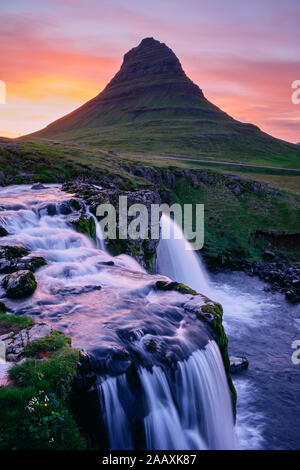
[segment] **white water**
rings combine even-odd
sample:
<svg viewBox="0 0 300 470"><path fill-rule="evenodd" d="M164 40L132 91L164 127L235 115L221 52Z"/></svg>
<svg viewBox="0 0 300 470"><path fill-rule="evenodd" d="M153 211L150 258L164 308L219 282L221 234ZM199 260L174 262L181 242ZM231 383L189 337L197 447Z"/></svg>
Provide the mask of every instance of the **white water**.
<svg viewBox="0 0 300 470"><path fill-rule="evenodd" d="M166 215L163 214L160 221L162 233L170 234L170 238L161 238L157 252L157 271L161 274L168 276L171 279L183 283L201 293L208 296L212 293L209 284L209 279L203 264L200 259L194 251L189 243L185 238L181 228Z"/></svg>
<svg viewBox="0 0 300 470"><path fill-rule="evenodd" d="M234 449L236 446L231 401L221 356L215 341L210 341L204 350L195 351L187 360L179 362L175 375L175 381L171 380L161 367L155 366L150 371L142 367L138 370L141 387L139 399L144 405L144 427L146 448L150 450L177 450ZM104 421L108 432L110 449L125 449L132 448L131 430L125 414L125 407L123 400L126 388L126 377L125 373L117 378L108 378L99 387L99 394L102 400L105 417ZM124 403L128 403L127 397Z"/></svg>
<svg viewBox="0 0 300 470"><path fill-rule="evenodd" d="M118 388L127 387L126 378L125 374L123 374L118 377L110 377L106 380L102 382L101 386L99 386L99 394L103 393L103 400L104 420L108 435L111 450L125 449L130 450L134 448L129 430L129 425L124 408L120 402L118 395Z"/></svg>

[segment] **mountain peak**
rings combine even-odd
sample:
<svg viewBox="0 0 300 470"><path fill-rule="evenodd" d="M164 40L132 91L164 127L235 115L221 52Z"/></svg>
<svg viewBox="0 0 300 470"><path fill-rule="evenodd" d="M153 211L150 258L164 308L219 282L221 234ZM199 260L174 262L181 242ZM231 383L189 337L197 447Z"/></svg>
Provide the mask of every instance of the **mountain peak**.
<svg viewBox="0 0 300 470"><path fill-rule="evenodd" d="M162 79L172 78L172 80L178 78L182 80L189 81L183 70L179 60L173 51L163 43L151 37L147 37L142 40L139 45L128 51L124 56L122 65L119 71L109 84L107 88L109 88L121 82L134 81L135 79L148 76L154 79L160 75Z"/></svg>
<svg viewBox="0 0 300 470"><path fill-rule="evenodd" d="M54 122L34 135L38 137L59 139L97 145L104 149L108 149L143 152L156 155L164 154L209 157L215 159L243 159L250 155L264 158L267 152L277 156L300 154L299 146L281 142L263 133L255 126L237 121L224 112L205 98L200 88L187 77L175 53L165 44L151 37L146 37L140 43L125 54L119 71L101 93L70 114Z"/></svg>

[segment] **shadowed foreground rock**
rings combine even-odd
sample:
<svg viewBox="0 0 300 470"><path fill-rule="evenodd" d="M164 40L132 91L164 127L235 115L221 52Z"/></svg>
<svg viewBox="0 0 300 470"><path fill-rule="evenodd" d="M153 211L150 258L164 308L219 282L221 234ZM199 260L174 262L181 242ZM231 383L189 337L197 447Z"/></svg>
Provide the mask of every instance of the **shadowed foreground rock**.
<svg viewBox="0 0 300 470"><path fill-rule="evenodd" d="M34 291L36 289L37 285L34 274L28 270L22 270L8 275L3 279L2 286L6 289L6 293L7 297L13 298L17 299L31 295Z"/></svg>

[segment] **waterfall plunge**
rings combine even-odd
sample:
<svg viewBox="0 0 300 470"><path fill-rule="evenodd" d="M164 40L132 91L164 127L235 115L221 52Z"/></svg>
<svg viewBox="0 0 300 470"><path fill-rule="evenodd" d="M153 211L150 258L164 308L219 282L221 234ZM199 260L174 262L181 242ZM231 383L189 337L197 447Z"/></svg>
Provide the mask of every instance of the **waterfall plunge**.
<svg viewBox="0 0 300 470"><path fill-rule="evenodd" d="M210 341L204 349L196 351L186 360L178 363L174 380L158 366L154 366L151 371L141 367L138 371L140 386L138 398L144 410L143 424L145 436L145 448L151 450L187 450L210 449L235 449L235 439L231 401L221 356L215 341ZM125 373L117 378L109 378L99 385L99 395L108 436L110 449L131 449L135 434L125 414L135 413L130 408L129 402L133 408L135 404L134 398L128 399L129 389Z"/></svg>

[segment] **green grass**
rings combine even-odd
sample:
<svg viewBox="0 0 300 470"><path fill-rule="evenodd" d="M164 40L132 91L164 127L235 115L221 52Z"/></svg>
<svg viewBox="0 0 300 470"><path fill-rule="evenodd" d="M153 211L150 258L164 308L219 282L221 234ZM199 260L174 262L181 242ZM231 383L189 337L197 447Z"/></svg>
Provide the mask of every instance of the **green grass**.
<svg viewBox="0 0 300 470"><path fill-rule="evenodd" d="M300 196L281 191L276 194L269 194L265 192L258 193L248 190L237 197L226 185L226 179L220 174L217 183L209 184L201 182L197 189L192 188L189 182L184 180L178 181L176 187L172 192L174 201L182 203L204 204L205 210L205 243L202 252L204 257L211 260L221 256L239 259L240 258L256 260L261 259L263 253L267 247L263 242L259 244L254 236L257 230L268 230L277 233L300 233ZM300 259L300 248L286 253L292 258Z"/></svg>
<svg viewBox="0 0 300 470"><path fill-rule="evenodd" d="M30 318L23 315L19 316L5 313L0 313L0 335L5 334L11 332L17 333L21 330L33 326L34 322L34 320Z"/></svg>
<svg viewBox="0 0 300 470"><path fill-rule="evenodd" d="M27 357L32 357L40 355L42 353L48 352L52 352L56 351L60 349L71 345L71 340L62 332L57 330L53 330L50 334L46 336L27 345L24 351Z"/></svg>
<svg viewBox="0 0 300 470"><path fill-rule="evenodd" d="M79 351L70 348L70 340L61 333L54 331L52 335L31 343L30 354L37 354L46 350L51 354L47 360L30 359L20 364L16 364L9 370L9 375L14 384L7 387L0 387L0 450L79 450L85 448L85 443L80 434L79 429L70 412L69 395L71 391L73 379L79 358Z"/></svg>
<svg viewBox="0 0 300 470"><path fill-rule="evenodd" d="M96 148L89 148L64 145L54 145L54 143L33 141L22 141L16 142L5 140L5 148L0 146L0 167L5 176L4 184L20 184L24 183L24 174L30 177L32 181L46 183L61 182L73 180L77 177L84 177L96 179L109 176L112 180L117 179L121 180L127 189L137 187L141 179L134 177L123 168L125 160Z"/></svg>

